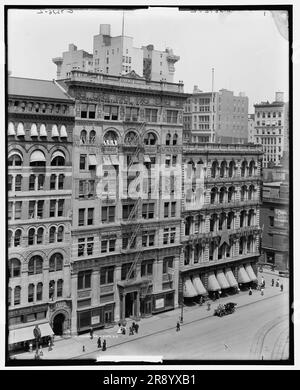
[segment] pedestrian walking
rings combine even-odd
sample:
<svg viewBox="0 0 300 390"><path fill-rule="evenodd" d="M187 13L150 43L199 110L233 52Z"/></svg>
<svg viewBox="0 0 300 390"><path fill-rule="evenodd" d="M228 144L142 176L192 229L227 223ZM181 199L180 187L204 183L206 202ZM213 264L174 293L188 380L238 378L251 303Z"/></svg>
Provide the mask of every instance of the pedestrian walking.
<svg viewBox="0 0 300 390"><path fill-rule="evenodd" d="M134 321L132 324L132 328L134 332L136 329L136 325Z"/></svg>
<svg viewBox="0 0 300 390"><path fill-rule="evenodd" d="M138 324L135 324L135 331L138 335L139 325Z"/></svg>
<svg viewBox="0 0 300 390"><path fill-rule="evenodd" d="M133 335L134 334L134 330L133 326L134 325L130 326L129 331L129 335Z"/></svg>
<svg viewBox="0 0 300 390"><path fill-rule="evenodd" d="M85 346L83 344L82 348L82 352L85 352Z"/></svg>
<svg viewBox="0 0 300 390"><path fill-rule="evenodd" d="M176 331L180 331L180 325L179 321L177 321L176 330Z"/></svg>
<svg viewBox="0 0 300 390"><path fill-rule="evenodd" d="M101 337L98 337L97 343L97 347L100 348L101 348Z"/></svg>
<svg viewBox="0 0 300 390"><path fill-rule="evenodd" d="M208 301L207 306L207 311L209 311L211 307L211 305Z"/></svg>
<svg viewBox="0 0 300 390"><path fill-rule="evenodd" d="M265 295L264 294L264 289L265 288L261 287L261 296Z"/></svg>
<svg viewBox="0 0 300 390"><path fill-rule="evenodd" d="M280 286L280 282L279 277L276 282L276 287L279 287Z"/></svg>
<svg viewBox="0 0 300 390"><path fill-rule="evenodd" d="M106 351L106 340L105 339L103 340L102 351Z"/></svg>
<svg viewBox="0 0 300 390"><path fill-rule="evenodd" d="M280 285L281 291L282 293L283 290L283 284Z"/></svg>
<svg viewBox="0 0 300 390"><path fill-rule="evenodd" d="M252 290L250 286L249 288L249 294L251 297L252 294Z"/></svg>
<svg viewBox="0 0 300 390"><path fill-rule="evenodd" d="M33 348L32 342L30 342L29 345L29 352L32 352Z"/></svg>
<svg viewBox="0 0 300 390"><path fill-rule="evenodd" d="M39 355L42 356L43 356L43 352L42 347L40 344L39 351Z"/></svg>
<svg viewBox="0 0 300 390"><path fill-rule="evenodd" d="M90 339L93 339L93 329L91 326L90 331Z"/></svg>
<svg viewBox="0 0 300 390"><path fill-rule="evenodd" d="M272 279L271 284L272 287L274 287L274 279Z"/></svg>
<svg viewBox="0 0 300 390"><path fill-rule="evenodd" d="M51 351L52 349L51 342L49 339L48 344L48 351Z"/></svg>
<svg viewBox="0 0 300 390"><path fill-rule="evenodd" d="M126 329L123 325L122 332L122 334L125 335L126 333Z"/></svg>

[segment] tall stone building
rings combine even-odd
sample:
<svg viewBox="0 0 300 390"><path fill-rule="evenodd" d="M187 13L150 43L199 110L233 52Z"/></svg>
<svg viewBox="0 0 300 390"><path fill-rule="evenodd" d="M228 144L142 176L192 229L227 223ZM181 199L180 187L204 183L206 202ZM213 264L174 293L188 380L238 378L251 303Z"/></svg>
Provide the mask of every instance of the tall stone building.
<svg viewBox="0 0 300 390"><path fill-rule="evenodd" d="M8 180L8 320L10 347L16 347L24 341L33 339L33 329L36 324L40 327L42 337L52 334L52 329L57 334L70 332L71 317L70 254L71 232L72 155L72 139L74 122L73 101L55 82L42 80L8 77L8 148L7 152Z"/></svg>
<svg viewBox="0 0 300 390"><path fill-rule="evenodd" d="M72 301L72 329L74 333L86 331L91 327L105 326L130 316L138 318L178 307L178 284L181 247L180 238L181 219L182 125L183 104L187 96L183 92L183 85L148 81L132 73L128 78L72 71L69 79L59 82L76 101L73 154L72 249L71 291ZM181 190L176 195L176 188Z"/></svg>

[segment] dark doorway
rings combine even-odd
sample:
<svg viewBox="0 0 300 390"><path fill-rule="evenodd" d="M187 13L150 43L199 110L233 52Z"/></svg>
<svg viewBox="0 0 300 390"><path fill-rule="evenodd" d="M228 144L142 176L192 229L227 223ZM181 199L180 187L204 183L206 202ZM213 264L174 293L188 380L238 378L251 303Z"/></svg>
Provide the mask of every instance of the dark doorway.
<svg viewBox="0 0 300 390"><path fill-rule="evenodd" d="M65 318L64 314L60 313L54 317L53 324L53 331L55 335L63 335L64 324Z"/></svg>
<svg viewBox="0 0 300 390"><path fill-rule="evenodd" d="M133 316L133 309L134 297L134 293L128 293L126 294L125 303L125 318L127 318Z"/></svg>

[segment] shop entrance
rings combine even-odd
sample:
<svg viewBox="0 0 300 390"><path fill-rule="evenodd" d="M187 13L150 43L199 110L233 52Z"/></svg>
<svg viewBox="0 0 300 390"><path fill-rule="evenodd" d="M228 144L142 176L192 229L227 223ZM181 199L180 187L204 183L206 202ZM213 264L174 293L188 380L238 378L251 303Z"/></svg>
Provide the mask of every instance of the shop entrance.
<svg viewBox="0 0 300 390"><path fill-rule="evenodd" d="M65 318L64 314L60 313L56 315L53 320L53 331L55 335L63 335L64 325Z"/></svg>
<svg viewBox="0 0 300 390"><path fill-rule="evenodd" d="M141 315L144 316L151 315L152 313L152 302L151 297L146 299L146 298L141 300Z"/></svg>

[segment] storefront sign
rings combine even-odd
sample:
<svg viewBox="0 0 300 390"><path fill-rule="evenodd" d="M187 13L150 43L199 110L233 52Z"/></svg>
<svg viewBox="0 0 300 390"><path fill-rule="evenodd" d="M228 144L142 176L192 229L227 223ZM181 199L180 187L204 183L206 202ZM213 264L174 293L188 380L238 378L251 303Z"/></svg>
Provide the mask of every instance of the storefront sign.
<svg viewBox="0 0 300 390"><path fill-rule="evenodd" d="M159 298L161 299L156 299L155 303L155 307L156 309L160 308L164 308L164 298Z"/></svg>
<svg viewBox="0 0 300 390"><path fill-rule="evenodd" d="M94 325L100 323L100 315L96 315L98 316L92 316L91 319L91 324Z"/></svg>
<svg viewBox="0 0 300 390"><path fill-rule="evenodd" d="M33 306L26 308L15 310L9 311L8 316L10 317L8 318L14 317L20 315L24 315L28 314L41 312L43 311L47 311L48 308L48 304L44 304L46 305Z"/></svg>
<svg viewBox="0 0 300 390"><path fill-rule="evenodd" d="M274 214L275 212L275 216L274 221L276 227L286 227L288 224L288 214L287 210L279 209L275 209Z"/></svg>

